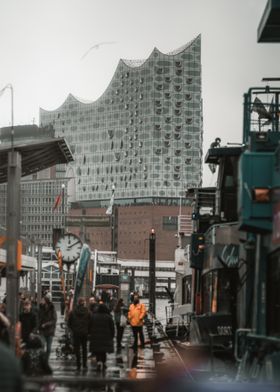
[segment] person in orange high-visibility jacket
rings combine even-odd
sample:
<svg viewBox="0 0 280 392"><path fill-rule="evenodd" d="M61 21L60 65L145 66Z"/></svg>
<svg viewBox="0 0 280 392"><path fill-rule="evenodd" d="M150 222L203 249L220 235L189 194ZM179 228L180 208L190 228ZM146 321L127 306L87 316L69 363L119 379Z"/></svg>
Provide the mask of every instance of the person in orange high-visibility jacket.
<svg viewBox="0 0 280 392"><path fill-rule="evenodd" d="M128 315L128 319L132 328L134 339L133 349L135 353L136 352L138 348L138 335L141 343L141 347L144 348L145 344L143 330L144 318L146 314L146 309L145 305L140 303L139 299L140 298L136 295L135 294L133 303L130 305Z"/></svg>

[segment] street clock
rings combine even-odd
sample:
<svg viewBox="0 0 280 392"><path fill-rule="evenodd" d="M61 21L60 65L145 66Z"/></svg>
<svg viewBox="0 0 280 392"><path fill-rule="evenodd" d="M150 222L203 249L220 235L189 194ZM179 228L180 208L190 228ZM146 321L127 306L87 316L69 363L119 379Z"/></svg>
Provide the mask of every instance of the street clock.
<svg viewBox="0 0 280 392"><path fill-rule="evenodd" d="M71 233L67 233L63 235L63 236L59 238L55 246L55 250L57 255L60 250L62 258L63 263L70 264L75 262L80 256L81 250L83 245L79 237Z"/></svg>

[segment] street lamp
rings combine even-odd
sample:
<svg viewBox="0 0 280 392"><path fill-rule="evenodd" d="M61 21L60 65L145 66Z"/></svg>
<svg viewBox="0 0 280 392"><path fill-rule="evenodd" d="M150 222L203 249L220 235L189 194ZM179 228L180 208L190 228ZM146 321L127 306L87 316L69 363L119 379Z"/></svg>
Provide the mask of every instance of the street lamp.
<svg viewBox="0 0 280 392"><path fill-rule="evenodd" d="M112 192L111 203L112 207L111 220L111 250L114 251L115 251L115 218L116 220L115 213L116 212L115 209L114 199L115 193L115 186L116 185L112 184Z"/></svg>
<svg viewBox="0 0 280 392"><path fill-rule="evenodd" d="M8 83L4 88L0 90L0 97L4 93L6 89L10 89L11 95L11 146L13 150L14 144L14 92L12 84Z"/></svg>

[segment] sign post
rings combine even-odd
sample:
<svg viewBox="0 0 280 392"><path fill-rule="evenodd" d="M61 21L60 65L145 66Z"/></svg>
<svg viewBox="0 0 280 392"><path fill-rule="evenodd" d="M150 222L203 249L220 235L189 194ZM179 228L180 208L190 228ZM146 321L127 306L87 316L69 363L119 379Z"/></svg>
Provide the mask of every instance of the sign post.
<svg viewBox="0 0 280 392"><path fill-rule="evenodd" d="M154 315L156 311L156 300L155 295L156 287L156 279L155 275L156 267L156 238L155 231L156 230L152 229L151 230L149 238L149 309Z"/></svg>

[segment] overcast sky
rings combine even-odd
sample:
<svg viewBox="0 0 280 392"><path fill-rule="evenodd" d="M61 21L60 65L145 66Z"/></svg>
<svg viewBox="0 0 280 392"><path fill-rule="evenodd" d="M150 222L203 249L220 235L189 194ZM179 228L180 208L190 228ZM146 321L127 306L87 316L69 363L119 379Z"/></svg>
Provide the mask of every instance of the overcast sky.
<svg viewBox="0 0 280 392"><path fill-rule="evenodd" d="M0 0L0 90L8 83L12 83L14 90L14 125L39 122L39 107L46 109L55 109L63 103L69 92L83 99L94 101L102 94L110 82L120 58L131 59L143 59L149 56L154 47L165 53L169 52L187 43L200 33L202 37L202 85L204 128L204 155L212 141L219 135L223 142L240 142L242 133L242 106L243 94L249 87L263 85L261 77L280 76L280 44L257 44L257 29L267 0L54 0ZM7 90L0 98L0 126L10 126L11 113L10 94ZM212 178L209 169L204 167L204 185L211 185ZM81 60L89 48L98 42L114 42L92 50Z"/></svg>

